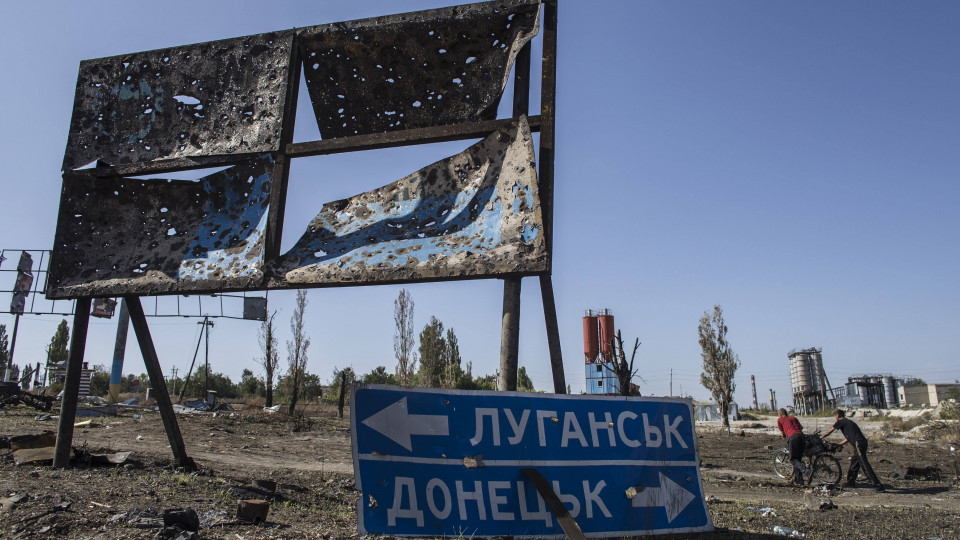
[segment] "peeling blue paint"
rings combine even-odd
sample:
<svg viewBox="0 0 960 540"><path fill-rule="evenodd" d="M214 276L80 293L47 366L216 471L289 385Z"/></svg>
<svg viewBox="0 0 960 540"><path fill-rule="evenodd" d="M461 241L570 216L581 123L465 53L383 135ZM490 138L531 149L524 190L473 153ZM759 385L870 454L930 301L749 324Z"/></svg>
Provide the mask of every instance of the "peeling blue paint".
<svg viewBox="0 0 960 540"><path fill-rule="evenodd" d="M523 232L521 235L521 237L525 243L530 243L534 241L537 237L539 232L539 228L537 226L533 226L529 224L525 224Z"/></svg>
<svg viewBox="0 0 960 540"><path fill-rule="evenodd" d="M540 233L542 223L537 199L531 138L524 120L508 130L498 131L461 153L431 165L394 183L354 197L325 205L293 248L278 260L274 270L288 283L313 283L399 279L487 274L540 269L547 259Z"/></svg>
<svg viewBox="0 0 960 540"><path fill-rule="evenodd" d="M216 279L220 275L228 275L236 277L248 277L260 273L264 255L262 243L265 232L269 210L270 179L267 171L274 162L270 155L260 158L258 166L262 172L256 176L239 177L235 168L201 179L202 188L209 196L204 209L205 219L199 224L194 238L182 263L177 277L198 280ZM200 257L189 257L189 254L204 254Z"/></svg>

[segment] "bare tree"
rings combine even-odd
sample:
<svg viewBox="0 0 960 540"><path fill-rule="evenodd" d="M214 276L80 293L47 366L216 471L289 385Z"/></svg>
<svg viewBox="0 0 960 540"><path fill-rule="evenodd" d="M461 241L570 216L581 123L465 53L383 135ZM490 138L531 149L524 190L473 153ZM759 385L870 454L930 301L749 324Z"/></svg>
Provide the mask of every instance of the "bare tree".
<svg viewBox="0 0 960 540"><path fill-rule="evenodd" d="M620 330L617 330L615 343L612 344L616 355L613 362L614 371L618 379L621 396L628 396L635 395L631 388L631 383L634 377L637 376L638 371L633 369L636 354L640 344L639 338L636 338L632 353L630 357L629 363L627 362Z"/></svg>
<svg viewBox="0 0 960 540"><path fill-rule="evenodd" d="M700 318L698 327L699 341L703 363L703 372L701 376L701 384L710 391L713 397L719 403L722 420L722 425L729 429L728 411L735 388L734 375L740 363L739 358L733 351L726 337L728 329L724 321L722 309L719 305L714 305L713 313L705 312Z"/></svg>
<svg viewBox="0 0 960 540"><path fill-rule="evenodd" d="M411 293L405 289L402 289L394 303L394 317L396 328L394 336L394 348L397 364L395 373L400 385L405 386L411 386L416 369L417 359L416 344L414 334L414 303Z"/></svg>
<svg viewBox="0 0 960 540"><path fill-rule="evenodd" d="M307 350L310 344L310 339L304 333L304 315L307 302L307 291L301 288L297 292L295 309L291 321L291 327L292 339L287 341L288 363L288 377L291 393L291 399L288 411L290 415L294 414L296 404L302 388L306 371L307 355Z"/></svg>
<svg viewBox="0 0 960 540"><path fill-rule="evenodd" d="M273 397L274 379L276 375L279 364L278 343L274 330L274 318L278 312L274 311L262 324L258 334L258 340L262 354L258 361L265 371L266 403L264 404L268 407L273 406Z"/></svg>

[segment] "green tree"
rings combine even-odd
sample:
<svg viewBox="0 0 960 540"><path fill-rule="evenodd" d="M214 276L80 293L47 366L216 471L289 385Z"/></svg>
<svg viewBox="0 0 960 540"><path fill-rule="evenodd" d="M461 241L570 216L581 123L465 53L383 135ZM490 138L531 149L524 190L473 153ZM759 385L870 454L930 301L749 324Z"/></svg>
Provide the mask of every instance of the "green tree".
<svg viewBox="0 0 960 540"><path fill-rule="evenodd" d="M89 394L92 396L104 397L109 391L110 374L106 369L104 365L96 365L90 379Z"/></svg>
<svg viewBox="0 0 960 540"><path fill-rule="evenodd" d="M448 328L446 334L443 361L443 375L441 383L443 388L456 388L458 382L463 376L463 370L461 364L462 360L459 349L458 340L453 328Z"/></svg>
<svg viewBox="0 0 960 540"><path fill-rule="evenodd" d="M420 343L419 348L420 366L417 373L418 385L425 387L441 387L448 356L447 349L447 343L443 331L443 323L434 316L431 316L430 322L424 327L419 336Z"/></svg>
<svg viewBox="0 0 960 540"><path fill-rule="evenodd" d="M394 303L394 317L395 323L394 346L395 357L397 361L395 372L399 384L405 386L411 386L416 372L417 357L416 344L414 337L414 302L409 291L402 289Z"/></svg>
<svg viewBox="0 0 960 540"><path fill-rule="evenodd" d="M387 372L386 367L384 366L377 366L374 370L364 375L361 380L365 384L377 384L398 385L399 382L394 374Z"/></svg>
<svg viewBox="0 0 960 540"><path fill-rule="evenodd" d="M292 339L287 341L288 361L288 370L287 374L290 379L290 402L288 412L292 417L306 375L307 353L310 344L310 340L304 332L304 316L307 303L307 290L301 289L297 291L295 308L291 320L291 329Z"/></svg>
<svg viewBox="0 0 960 540"><path fill-rule="evenodd" d="M701 383L712 395L719 405L722 418L722 424L729 429L728 413L735 386L734 375L740 363L739 358L732 349L727 339L728 329L724 321L722 309L719 305L715 305L712 313L706 312L701 316L698 327L699 342L703 364L703 371L701 375Z"/></svg>
<svg viewBox="0 0 960 540"><path fill-rule="evenodd" d="M10 363L9 351L9 338L6 331L6 326L0 323L0 371Z"/></svg>
<svg viewBox="0 0 960 540"><path fill-rule="evenodd" d="M55 332L55 333L46 349L48 363L59 363L66 362L69 356L69 349L68 351L70 329L66 320L62 319Z"/></svg>
<svg viewBox="0 0 960 540"><path fill-rule="evenodd" d="M239 397L238 387L233 382L230 377L222 373L212 371L208 374L207 381L207 389L217 392L218 398L234 398ZM205 398L205 396L200 397Z"/></svg>
<svg viewBox="0 0 960 540"><path fill-rule="evenodd" d="M303 383L302 381L301 395L304 400L315 401L319 400L322 396L324 391L324 387L319 375L307 372L304 376Z"/></svg>
<svg viewBox="0 0 960 540"><path fill-rule="evenodd" d="M257 360L265 371L264 383L265 385L265 406L269 407L273 407L273 400L274 382L279 363L278 341L274 329L274 318L278 312L274 311L262 324L258 334L258 340L261 350L262 356Z"/></svg>
<svg viewBox="0 0 960 540"><path fill-rule="evenodd" d="M240 395L247 397L251 397L259 395L261 389L264 385L262 380L257 378L252 370L244 368L241 374L241 379L238 385L238 391Z"/></svg>
<svg viewBox="0 0 960 540"><path fill-rule="evenodd" d="M337 403L340 395L341 381L342 375L346 374L345 403L349 402L350 385L358 380L357 376L352 367L346 367L342 369L334 367L333 373L326 391L323 394L322 400L326 402Z"/></svg>
<svg viewBox="0 0 960 540"><path fill-rule="evenodd" d="M535 389L531 379L530 379L524 366L520 366L518 370L517 385L518 391L524 391L531 392L535 391Z"/></svg>

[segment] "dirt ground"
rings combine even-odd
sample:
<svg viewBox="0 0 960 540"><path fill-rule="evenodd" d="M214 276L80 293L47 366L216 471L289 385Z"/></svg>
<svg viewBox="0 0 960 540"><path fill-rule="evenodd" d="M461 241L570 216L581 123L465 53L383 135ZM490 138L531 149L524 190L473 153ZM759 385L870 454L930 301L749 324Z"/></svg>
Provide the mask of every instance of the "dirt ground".
<svg viewBox="0 0 960 540"><path fill-rule="evenodd" d="M307 421L296 422L286 415L241 408L233 413L179 415L179 421L187 449L201 470L189 472L172 468L170 451L158 413L140 409L123 409L117 417L97 417L89 427L78 427L73 441L79 455L71 469L56 470L47 465L14 465L10 449L0 450L0 496L9 499L0 513L0 538L93 538L148 539L163 537L155 516L170 508L191 507L200 515L201 539L356 538L356 493L353 483L349 423L330 409L312 410ZM960 538L960 485L956 472L957 451L951 452L949 437L890 437L874 422L861 422L871 439L870 460L888 488L884 494L864 488L831 491L790 487L772 472L773 453L784 445L769 419L735 423L730 434L710 422L697 426L705 493L717 533L665 537L716 538L774 538L769 529L777 524L799 530L809 538ZM36 420L37 411L20 406L0 412L0 437L56 431L56 420ZM235 521L237 502L246 499L265 499L271 503L267 523L248 524ZM122 466L93 466L82 457L87 453L132 451L129 461ZM890 479L903 466L937 466L942 471L939 479ZM264 480L277 482L276 493L267 493L253 484ZM826 430L829 420L801 419L810 431L816 423ZM819 509L828 498L836 508ZM842 456L845 467L850 450Z"/></svg>

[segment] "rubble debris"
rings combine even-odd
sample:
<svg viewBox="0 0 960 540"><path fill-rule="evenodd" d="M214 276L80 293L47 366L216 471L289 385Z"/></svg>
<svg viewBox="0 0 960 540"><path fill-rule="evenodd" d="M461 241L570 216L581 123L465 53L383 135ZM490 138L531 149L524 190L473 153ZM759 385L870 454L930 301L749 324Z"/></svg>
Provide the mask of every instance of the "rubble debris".
<svg viewBox="0 0 960 540"><path fill-rule="evenodd" d="M49 515L60 512L64 512L69 511L70 507L72 503L69 501L63 501L48 510L34 516L29 517L24 519L20 521L20 524L28 523Z"/></svg>
<svg viewBox="0 0 960 540"><path fill-rule="evenodd" d="M79 398L79 402L84 403L90 405L94 407L100 407L108 405L108 403L103 397L87 395Z"/></svg>
<svg viewBox="0 0 960 540"><path fill-rule="evenodd" d="M117 405L104 405L106 406L88 407L78 407L76 410L76 417L89 417L112 416L117 416Z"/></svg>
<svg viewBox="0 0 960 540"><path fill-rule="evenodd" d="M105 453L93 453L89 454L90 459L92 464L103 465L121 465L127 462L132 452L128 451L127 452Z"/></svg>
<svg viewBox="0 0 960 540"><path fill-rule="evenodd" d="M888 478L895 479L908 479L934 481L941 481L941 469L936 466L912 467L914 466L901 466L900 468L890 473Z"/></svg>
<svg viewBox="0 0 960 540"><path fill-rule="evenodd" d="M27 498L27 494L23 493L16 493L6 497L0 498L0 512L7 512L11 510L14 505Z"/></svg>
<svg viewBox="0 0 960 540"><path fill-rule="evenodd" d="M259 480L253 480L254 487L268 494L274 494L277 489L277 484L275 481L267 480Z"/></svg>
<svg viewBox="0 0 960 540"><path fill-rule="evenodd" d="M211 528L228 522L227 515L225 512L215 509L211 509L199 515L200 528Z"/></svg>
<svg viewBox="0 0 960 540"><path fill-rule="evenodd" d="M789 527L776 525L778 526L771 526L770 530L772 534L794 538L804 538L805 534L795 529Z"/></svg>
<svg viewBox="0 0 960 540"><path fill-rule="evenodd" d="M11 406L21 404L32 407L38 410L46 412L51 410L53 403L56 399L54 396L40 395L33 394L22 390L17 385L5 385L0 396L0 410L7 406Z"/></svg>
<svg viewBox="0 0 960 540"><path fill-rule="evenodd" d="M120 525L127 525L136 528L158 528L164 526L163 517L154 512L147 510L134 509L130 511L117 514L110 518L109 523Z"/></svg>
<svg viewBox="0 0 960 540"><path fill-rule="evenodd" d="M242 500L238 502L236 518L245 522L265 522L269 511L269 502L264 500Z"/></svg>
<svg viewBox="0 0 960 540"><path fill-rule="evenodd" d="M52 461L54 457L56 438L56 434L50 430L37 435L23 435L10 438L10 443L13 454L14 463L19 466L28 463L36 463L48 461ZM75 454L71 448L71 460Z"/></svg>
<svg viewBox="0 0 960 540"><path fill-rule="evenodd" d="M171 527L165 527L158 532L154 537L157 540L200 540L201 538L197 532L191 531L187 531L177 526L173 526Z"/></svg>
<svg viewBox="0 0 960 540"><path fill-rule="evenodd" d="M175 526L188 531L198 531L200 526L199 516L193 508L189 507L183 508L173 508L164 510L163 517L163 522L165 527L173 527Z"/></svg>
<svg viewBox="0 0 960 540"><path fill-rule="evenodd" d="M748 506L746 510L751 510L756 511L761 513L763 517L777 517L776 512L770 507L756 508L758 507Z"/></svg>
<svg viewBox="0 0 960 540"><path fill-rule="evenodd" d="M823 498L819 500L819 510L822 511L836 509L839 507L829 498Z"/></svg>

